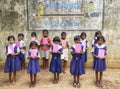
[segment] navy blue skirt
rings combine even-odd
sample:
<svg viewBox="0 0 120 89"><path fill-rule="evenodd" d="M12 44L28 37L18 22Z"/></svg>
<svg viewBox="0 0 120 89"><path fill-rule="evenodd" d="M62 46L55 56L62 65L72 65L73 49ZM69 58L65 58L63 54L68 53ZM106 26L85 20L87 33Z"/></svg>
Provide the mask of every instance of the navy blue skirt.
<svg viewBox="0 0 120 89"><path fill-rule="evenodd" d="M76 75L76 76L80 75L85 74L84 66L84 62L80 59L72 59L70 65L70 72L72 75Z"/></svg>
<svg viewBox="0 0 120 89"><path fill-rule="evenodd" d="M93 68L94 70L100 72L104 71L106 68L106 60L104 59L95 59L97 58L94 59Z"/></svg>
<svg viewBox="0 0 120 89"><path fill-rule="evenodd" d="M29 59L29 61L27 71L29 74L35 74L39 72L40 72L40 65L38 59Z"/></svg>
<svg viewBox="0 0 120 89"><path fill-rule="evenodd" d="M25 55L24 54L20 52L19 57L20 61L25 61Z"/></svg>
<svg viewBox="0 0 120 89"><path fill-rule="evenodd" d="M20 61L18 56L13 56L9 55L9 57L8 55L5 63L4 72L6 73L11 72L15 72L21 70L21 68Z"/></svg>

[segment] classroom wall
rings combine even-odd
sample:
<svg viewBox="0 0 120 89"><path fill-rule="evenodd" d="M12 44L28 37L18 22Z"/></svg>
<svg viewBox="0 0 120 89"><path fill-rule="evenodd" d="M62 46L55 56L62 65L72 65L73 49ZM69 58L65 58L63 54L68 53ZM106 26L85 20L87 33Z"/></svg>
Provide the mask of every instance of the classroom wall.
<svg viewBox="0 0 120 89"><path fill-rule="evenodd" d="M31 31L28 31L27 28L27 17L26 0L0 0L0 47L0 60L4 61L5 60L5 56L4 54L5 50L5 46L7 43L7 39L8 35L14 35L16 38L17 36L17 34L22 32L25 36L25 40L27 44L28 43L30 38L30 35ZM106 39L106 44L108 47L107 64L108 67L115 67L120 68L120 54L119 50L120 42L120 30L119 32L120 26L120 4L119 6L120 2L119 0L105 0L105 5L104 22L104 28L102 32ZM94 36L95 31L86 31L87 35L87 40L88 38L90 47L88 53L88 61L86 65L89 67L93 66L92 65L92 63L93 59L92 56L90 52L91 46L91 41ZM67 33L67 39L70 45L73 44L73 37L78 34L78 35L82 32L80 31L66 31ZM51 39L52 38L57 35L60 36L60 33L63 31L50 31L49 35ZM41 31L37 31L38 39L39 40L42 35L42 33ZM71 59L71 56L70 57Z"/></svg>

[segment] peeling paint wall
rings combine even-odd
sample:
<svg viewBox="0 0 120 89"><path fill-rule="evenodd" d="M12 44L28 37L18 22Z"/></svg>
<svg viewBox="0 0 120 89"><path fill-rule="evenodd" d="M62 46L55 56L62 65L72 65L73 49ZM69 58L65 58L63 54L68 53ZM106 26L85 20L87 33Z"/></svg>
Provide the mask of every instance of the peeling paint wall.
<svg viewBox="0 0 120 89"><path fill-rule="evenodd" d="M17 36L17 34L21 32L24 33L25 37L26 44L29 41L30 37L30 35L31 31L28 31L27 28L27 13L26 4L26 0L0 0L0 44L1 48L0 49L0 59L6 60L5 59L4 50L7 43L7 36L13 34L16 38ZM120 43L120 30L119 32L120 26L120 1L118 0L105 0L105 6L104 23L104 30L102 32L106 39L106 43L108 47L108 51L109 53L107 57L107 62L109 67L120 67L120 53L119 49ZM67 38L69 42L70 46L73 42L73 37L77 34L82 32L80 31L66 31L67 33ZM90 45L91 47L91 40L94 36L95 31L86 31L88 40L89 40ZM49 37L50 36L52 39L55 35L59 35L60 37L60 33L63 31L50 31ZM88 60L88 66L91 66L92 62L92 57L89 49ZM40 31L37 32L38 38L38 39L42 36L42 32Z"/></svg>

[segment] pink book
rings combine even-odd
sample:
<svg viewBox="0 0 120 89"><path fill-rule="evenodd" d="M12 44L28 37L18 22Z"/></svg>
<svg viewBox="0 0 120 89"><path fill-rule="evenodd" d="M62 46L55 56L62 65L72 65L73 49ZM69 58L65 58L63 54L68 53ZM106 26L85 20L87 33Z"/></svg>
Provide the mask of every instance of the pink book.
<svg viewBox="0 0 120 89"><path fill-rule="evenodd" d="M101 49L99 49L98 54L99 57L101 58L105 57L105 50Z"/></svg>
<svg viewBox="0 0 120 89"><path fill-rule="evenodd" d="M8 54L14 53L14 49L13 45L9 45L8 48Z"/></svg>
<svg viewBox="0 0 120 89"><path fill-rule="evenodd" d="M20 46L20 41L17 41L16 44L19 48Z"/></svg>
<svg viewBox="0 0 120 89"><path fill-rule="evenodd" d="M43 44L47 44L48 42L48 38L43 38Z"/></svg>
<svg viewBox="0 0 120 89"><path fill-rule="evenodd" d="M62 46L65 47L66 47L66 40L62 40Z"/></svg>
<svg viewBox="0 0 120 89"><path fill-rule="evenodd" d="M31 37L31 41L35 41L37 39L35 37Z"/></svg>
<svg viewBox="0 0 120 89"><path fill-rule="evenodd" d="M58 52L58 44L54 44L53 47L53 51L54 53Z"/></svg>
<svg viewBox="0 0 120 89"><path fill-rule="evenodd" d="M75 44L75 51L76 53L80 53L81 49L81 44Z"/></svg>
<svg viewBox="0 0 120 89"><path fill-rule="evenodd" d="M35 49L31 49L31 57L34 58L37 56L37 50Z"/></svg>

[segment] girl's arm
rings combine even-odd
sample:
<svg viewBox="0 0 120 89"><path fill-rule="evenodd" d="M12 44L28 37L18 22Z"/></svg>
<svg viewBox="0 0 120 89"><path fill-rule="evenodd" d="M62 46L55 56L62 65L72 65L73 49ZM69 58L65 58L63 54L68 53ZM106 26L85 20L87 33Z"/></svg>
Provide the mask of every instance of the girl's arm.
<svg viewBox="0 0 120 89"><path fill-rule="evenodd" d="M67 46L69 49L69 45L67 41Z"/></svg>
<svg viewBox="0 0 120 89"><path fill-rule="evenodd" d="M75 51L71 51L71 55L75 54Z"/></svg>

